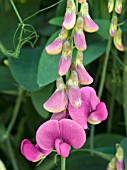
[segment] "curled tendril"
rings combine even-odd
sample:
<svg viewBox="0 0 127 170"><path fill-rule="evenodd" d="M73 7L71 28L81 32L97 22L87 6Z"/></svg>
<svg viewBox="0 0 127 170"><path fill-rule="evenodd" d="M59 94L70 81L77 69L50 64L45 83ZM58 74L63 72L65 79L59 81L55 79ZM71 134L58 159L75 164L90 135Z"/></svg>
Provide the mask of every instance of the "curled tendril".
<svg viewBox="0 0 127 170"><path fill-rule="evenodd" d="M13 41L14 51L8 50L6 48L2 43L1 41L0 44L0 51L6 56L10 56L16 58L18 58L19 55L22 47L24 44L28 43L32 46L30 47L34 47L34 46L37 41L39 36L32 25L28 24L19 24L15 32L13 37ZM16 46L16 38L18 34L18 42Z"/></svg>

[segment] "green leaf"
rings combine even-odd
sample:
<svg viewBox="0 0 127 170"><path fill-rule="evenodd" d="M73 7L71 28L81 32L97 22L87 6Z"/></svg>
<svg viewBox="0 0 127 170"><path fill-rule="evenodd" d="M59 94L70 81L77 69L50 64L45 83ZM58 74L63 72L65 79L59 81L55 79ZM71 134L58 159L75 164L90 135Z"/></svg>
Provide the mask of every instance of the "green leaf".
<svg viewBox="0 0 127 170"><path fill-rule="evenodd" d="M44 102L50 97L53 91L54 87L54 83L50 84L49 85L42 88L42 89L35 92L33 92L30 94L31 96L32 101L34 106L38 113L41 117L46 118L49 116L49 112L46 111L43 107Z"/></svg>
<svg viewBox="0 0 127 170"><path fill-rule="evenodd" d="M9 90L7 91L16 90L17 89L17 85L14 79L11 74L9 69L6 67L2 67L4 66L0 67L0 91L4 91Z"/></svg>
<svg viewBox="0 0 127 170"><path fill-rule="evenodd" d="M56 79L58 75L57 71L59 58L60 58L60 54L58 55L53 55L55 56L49 55L47 54L45 50L46 49L44 49L41 55L41 57L39 63L38 74L37 81L40 87L41 86L45 86L56 80ZM58 31L54 33L48 41L46 45L46 46L52 42L58 35L60 31Z"/></svg>
<svg viewBox="0 0 127 170"><path fill-rule="evenodd" d="M34 91L39 89L39 87L37 83L37 73L38 65L40 57L41 52L41 48L37 48L33 49L26 49L22 50L20 55L19 58L20 59L16 59L9 57L9 64L10 70L12 74L15 79L19 84L21 87L29 91Z"/></svg>
<svg viewBox="0 0 127 170"><path fill-rule="evenodd" d="M60 26L61 28L63 20L65 18L61 17L55 17L57 18L53 18L48 22L53 25Z"/></svg>
<svg viewBox="0 0 127 170"><path fill-rule="evenodd" d="M105 19L95 19L94 21L96 22L99 27L99 30L96 32L104 38L104 39L108 39L109 37L109 30L110 24L109 20Z"/></svg>
<svg viewBox="0 0 127 170"><path fill-rule="evenodd" d="M127 137L123 139L120 144L122 147L124 151L124 156L125 166L125 170L127 170Z"/></svg>

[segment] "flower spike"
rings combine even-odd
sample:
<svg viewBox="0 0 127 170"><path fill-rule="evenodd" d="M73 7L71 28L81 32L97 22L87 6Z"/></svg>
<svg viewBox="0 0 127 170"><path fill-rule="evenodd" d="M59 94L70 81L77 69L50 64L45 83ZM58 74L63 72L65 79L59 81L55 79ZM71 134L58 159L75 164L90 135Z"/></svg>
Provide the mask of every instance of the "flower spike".
<svg viewBox="0 0 127 170"><path fill-rule="evenodd" d="M59 35L52 43L47 46L45 50L46 50L47 53L51 55L55 55L61 53L64 41L65 41L68 35L68 31L63 28L62 29Z"/></svg>
<svg viewBox="0 0 127 170"><path fill-rule="evenodd" d="M61 76L65 75L68 71L70 67L71 64L72 54L71 44L69 40L66 40L63 46L63 49L62 54L59 61L58 70L58 74Z"/></svg>
<svg viewBox="0 0 127 170"><path fill-rule="evenodd" d="M76 20L76 9L75 5L74 0L67 0L67 5L66 12L64 18L64 20L62 26L67 30L69 30L73 28L75 24Z"/></svg>
<svg viewBox="0 0 127 170"><path fill-rule="evenodd" d="M74 34L74 41L75 45L78 50L83 51L87 48L85 36L83 30L83 18L80 16L79 16L76 22L76 24Z"/></svg>
<svg viewBox="0 0 127 170"><path fill-rule="evenodd" d="M114 38L114 44L116 48L120 51L124 51L124 47L122 43L122 31L119 27L116 34L116 36Z"/></svg>
<svg viewBox="0 0 127 170"><path fill-rule="evenodd" d="M83 52L82 52L78 50L77 52L76 59L74 63L75 67L76 70L78 75L79 83L83 85L88 85L92 83L93 81L93 79L89 74L84 67L83 62Z"/></svg>
<svg viewBox="0 0 127 170"><path fill-rule="evenodd" d="M68 101L67 95L66 92L66 88L64 83L62 77L58 77L57 80L57 88L56 90L52 95L44 104L45 105L43 105L46 110L50 112L58 113L62 111L66 108Z"/></svg>

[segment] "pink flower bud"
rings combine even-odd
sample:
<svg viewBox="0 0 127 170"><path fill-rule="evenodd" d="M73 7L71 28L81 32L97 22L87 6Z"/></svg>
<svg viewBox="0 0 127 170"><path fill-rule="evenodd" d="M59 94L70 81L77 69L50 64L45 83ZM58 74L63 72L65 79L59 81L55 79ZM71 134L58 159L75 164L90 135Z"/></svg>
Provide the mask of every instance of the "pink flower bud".
<svg viewBox="0 0 127 170"><path fill-rule="evenodd" d="M75 68L78 74L79 83L83 85L88 85L92 83L93 81L93 79L86 70L83 65L83 52L79 51L77 51L76 59L74 65L75 63Z"/></svg>
<svg viewBox="0 0 127 170"><path fill-rule="evenodd" d="M65 42L63 46L63 49L62 54L59 61L58 70L58 74L61 76L65 75L68 71L70 67L71 63L72 53L71 44L69 40L65 41Z"/></svg>
<svg viewBox="0 0 127 170"><path fill-rule="evenodd" d="M122 31L119 27L116 34L116 36L114 38L114 44L116 48L120 51L124 51L124 47L122 43Z"/></svg>
<svg viewBox="0 0 127 170"><path fill-rule="evenodd" d="M89 33L95 32L99 29L98 25L92 20L89 14L88 3L86 2L81 5L81 10L80 11L83 17L84 21L84 30L87 32L91 32Z"/></svg>
<svg viewBox="0 0 127 170"><path fill-rule="evenodd" d="M114 15L111 20L110 29L109 31L111 36L114 37L116 36L117 29L117 25L118 21L117 15Z"/></svg>
<svg viewBox="0 0 127 170"><path fill-rule="evenodd" d="M122 12L122 0L116 0L115 7L115 9L116 13L121 14Z"/></svg>
<svg viewBox="0 0 127 170"><path fill-rule="evenodd" d="M51 55L55 55L61 53L64 41L65 41L68 35L68 31L63 28L62 29L58 37L50 44L46 47L46 52Z"/></svg>
<svg viewBox="0 0 127 170"><path fill-rule="evenodd" d="M68 0L67 3L66 14L65 12L64 20L62 25L65 29L69 30L73 28L75 24L76 20L76 9L75 5L74 0Z"/></svg>
<svg viewBox="0 0 127 170"><path fill-rule="evenodd" d="M58 77L60 78L57 78L57 83L56 81L57 85L57 89L56 90L49 99L45 102L43 106L44 106L44 107L47 111L57 113L62 111L65 110L66 107L68 102L68 98L66 92L66 88L64 83L62 77Z"/></svg>
<svg viewBox="0 0 127 170"><path fill-rule="evenodd" d="M116 169L119 170L124 170L124 155L122 147L118 144L115 146L117 147L116 158Z"/></svg>
<svg viewBox="0 0 127 170"><path fill-rule="evenodd" d="M78 76L76 72L76 71L73 70L71 73L71 75L67 83L68 87L68 92L69 102L70 102L72 106L77 107L79 107L80 106L82 102L81 101L81 94L80 89L78 85Z"/></svg>
<svg viewBox="0 0 127 170"><path fill-rule="evenodd" d="M114 6L114 0L108 0L108 11L110 14L113 10Z"/></svg>
<svg viewBox="0 0 127 170"><path fill-rule="evenodd" d="M109 163L106 170L116 170L116 161L115 157L113 158L112 159Z"/></svg>
<svg viewBox="0 0 127 170"><path fill-rule="evenodd" d="M85 36L83 30L83 18L80 16L79 16L76 23L74 34L74 41L75 45L78 50L83 51L87 48Z"/></svg>
<svg viewBox="0 0 127 170"><path fill-rule="evenodd" d="M79 3L85 3L87 1L85 0L78 0Z"/></svg>

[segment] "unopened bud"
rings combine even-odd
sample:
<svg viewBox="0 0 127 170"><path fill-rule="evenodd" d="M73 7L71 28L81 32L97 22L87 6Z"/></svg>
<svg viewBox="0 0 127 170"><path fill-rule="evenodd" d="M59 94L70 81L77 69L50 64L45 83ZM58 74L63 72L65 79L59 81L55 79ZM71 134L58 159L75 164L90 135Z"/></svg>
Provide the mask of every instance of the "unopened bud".
<svg viewBox="0 0 127 170"><path fill-rule="evenodd" d="M122 0L116 0L115 7L115 9L116 13L121 14L122 12Z"/></svg>
<svg viewBox="0 0 127 170"><path fill-rule="evenodd" d="M117 15L114 15L111 20L110 29L109 31L111 36L114 37L116 36L117 29L117 25L118 21Z"/></svg>
<svg viewBox="0 0 127 170"><path fill-rule="evenodd" d="M114 0L108 0L108 11L110 14L113 10L114 6Z"/></svg>
<svg viewBox="0 0 127 170"><path fill-rule="evenodd" d="M117 147L116 158L116 169L119 170L124 170L124 155L122 147L118 144L115 146Z"/></svg>
<svg viewBox="0 0 127 170"><path fill-rule="evenodd" d="M87 1L85 0L78 0L79 3L85 3Z"/></svg>
<svg viewBox="0 0 127 170"><path fill-rule="evenodd" d="M106 170L116 170L116 161L115 157L113 158L112 159L109 163Z"/></svg>
<svg viewBox="0 0 127 170"><path fill-rule="evenodd" d="M124 47L122 43L122 31L119 27L116 34L116 36L114 38L114 44L116 48L120 51L124 51Z"/></svg>

